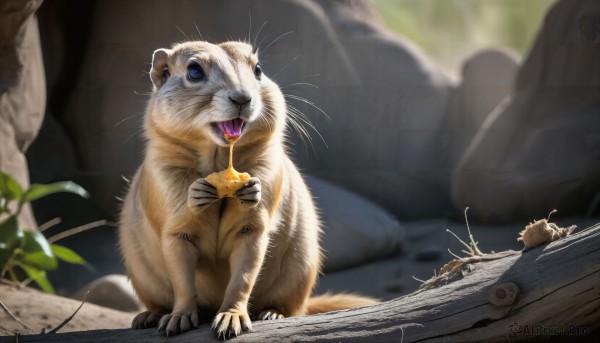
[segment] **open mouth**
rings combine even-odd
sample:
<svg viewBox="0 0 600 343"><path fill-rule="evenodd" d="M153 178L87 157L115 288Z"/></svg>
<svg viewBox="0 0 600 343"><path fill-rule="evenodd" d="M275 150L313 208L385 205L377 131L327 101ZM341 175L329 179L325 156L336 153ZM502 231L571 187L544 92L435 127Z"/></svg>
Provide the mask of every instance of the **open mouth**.
<svg viewBox="0 0 600 343"><path fill-rule="evenodd" d="M228 139L235 138L239 138L244 130L245 124L244 120L240 119L238 118L227 121L211 123L220 136L222 136Z"/></svg>

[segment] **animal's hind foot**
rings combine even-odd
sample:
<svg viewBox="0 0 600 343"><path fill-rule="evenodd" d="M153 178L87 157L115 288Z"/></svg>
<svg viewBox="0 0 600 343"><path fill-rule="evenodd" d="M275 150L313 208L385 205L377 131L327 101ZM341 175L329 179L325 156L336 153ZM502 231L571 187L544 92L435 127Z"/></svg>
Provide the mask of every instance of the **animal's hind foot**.
<svg viewBox="0 0 600 343"><path fill-rule="evenodd" d="M193 310L185 313L178 313L176 312L169 314L164 315L160 320L158 327L158 331L169 337L183 333L184 333L190 330L198 328L199 324L199 314L197 310Z"/></svg>
<svg viewBox="0 0 600 343"><path fill-rule="evenodd" d="M138 314L133 320L131 325L132 329L142 329L153 328L157 326L160 320L164 314L156 311L145 311Z"/></svg>
<svg viewBox="0 0 600 343"><path fill-rule="evenodd" d="M256 318L258 320L271 320L282 319L286 317L275 309L269 309L261 312Z"/></svg>

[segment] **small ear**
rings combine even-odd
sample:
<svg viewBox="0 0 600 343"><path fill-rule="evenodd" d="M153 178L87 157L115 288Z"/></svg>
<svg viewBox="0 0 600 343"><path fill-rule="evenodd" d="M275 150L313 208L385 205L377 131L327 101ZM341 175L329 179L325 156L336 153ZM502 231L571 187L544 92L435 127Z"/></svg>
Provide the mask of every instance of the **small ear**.
<svg viewBox="0 0 600 343"><path fill-rule="evenodd" d="M153 52L152 67L150 71L150 76L155 88L156 89L160 88L165 81L168 77L169 73L168 66L168 59L173 50L165 49L158 49Z"/></svg>

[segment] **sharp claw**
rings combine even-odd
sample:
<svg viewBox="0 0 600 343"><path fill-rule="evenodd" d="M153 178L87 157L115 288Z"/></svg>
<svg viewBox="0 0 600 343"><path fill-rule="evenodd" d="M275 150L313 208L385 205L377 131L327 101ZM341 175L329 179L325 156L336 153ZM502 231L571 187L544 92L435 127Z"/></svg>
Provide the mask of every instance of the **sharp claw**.
<svg viewBox="0 0 600 343"><path fill-rule="evenodd" d="M198 189L192 189L192 191L196 192L200 192L209 194L210 195L216 195L214 196L218 195L214 192L208 190Z"/></svg>
<svg viewBox="0 0 600 343"><path fill-rule="evenodd" d="M201 179L197 181L197 183L207 186L211 188L216 189L215 186L210 183L204 178L205 179Z"/></svg>
<svg viewBox="0 0 600 343"><path fill-rule="evenodd" d="M215 331L217 330L221 323L223 319L223 316L221 316L218 321L214 321L211 327L212 330ZM218 330L217 332L219 332Z"/></svg>
<svg viewBox="0 0 600 343"><path fill-rule="evenodd" d="M166 323L161 320L161 322L159 322L159 327L158 325L157 332L159 332L164 331L166 327Z"/></svg>

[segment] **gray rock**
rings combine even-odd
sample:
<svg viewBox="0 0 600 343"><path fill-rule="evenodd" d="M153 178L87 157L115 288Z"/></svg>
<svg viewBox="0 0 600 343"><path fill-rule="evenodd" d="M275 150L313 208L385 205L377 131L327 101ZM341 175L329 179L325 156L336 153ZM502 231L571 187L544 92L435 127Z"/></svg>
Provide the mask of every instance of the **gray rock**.
<svg viewBox="0 0 600 343"><path fill-rule="evenodd" d="M589 30L589 22L599 22L600 1L594 0L571 1L562 0L557 2L549 12L532 49L519 72L512 94L490 113L455 168L451 188L454 203L459 209L470 205L473 218L488 221L504 222L520 218L528 219L543 218L553 209L557 209L564 215L584 215L600 187L600 174L598 166L600 158L600 117L598 113L600 102L600 52L598 48L600 37Z"/></svg>
<svg viewBox="0 0 600 343"><path fill-rule="evenodd" d="M38 27L35 13L43 1L20 1L9 0L1 2L0 11L0 165L0 170L11 175L24 187L29 186L29 177L27 165L24 153L35 137L41 125L46 101L44 70ZM32 214L30 206L26 204L19 217L21 227L33 229L37 228L37 224Z"/></svg>
<svg viewBox="0 0 600 343"><path fill-rule="evenodd" d="M328 292L335 293L346 292L363 294L373 296L382 300L389 300L416 289L417 282L411 278L411 271L400 277L396 276L396 272L399 267L403 267L411 265L408 259L404 256L396 256L392 258L381 260L355 267L334 272L328 273L320 277L315 290L315 294L322 294ZM417 266L416 262L411 264Z"/></svg>
<svg viewBox="0 0 600 343"><path fill-rule="evenodd" d="M448 110L444 133L448 138L448 148L452 163L456 163L470 143L487 116L500 102L510 94L515 82L519 66L519 57L515 52L505 49L492 48L477 52L463 63L462 72L462 80L459 86L452 91L448 106Z"/></svg>
<svg viewBox="0 0 600 343"><path fill-rule="evenodd" d="M82 300L88 290L87 302L121 311L132 312L142 311L143 307L137 297L131 284L126 275L112 274L107 275L95 280L82 288L71 296L72 299Z"/></svg>
<svg viewBox="0 0 600 343"><path fill-rule="evenodd" d="M402 225L404 226L407 240L416 241L414 240L419 240L436 235L443 232L450 227L450 223L448 220L440 219L425 219L427 220L411 221L403 221Z"/></svg>
<svg viewBox="0 0 600 343"><path fill-rule="evenodd" d="M431 245L433 246L428 246L422 249L414 255L415 260L419 262L430 262L440 260L444 252L442 248L436 245Z"/></svg>
<svg viewBox="0 0 600 343"><path fill-rule="evenodd" d="M400 294L404 291L406 287L402 282L398 281L396 282L394 282L385 287L385 291L389 293L396 294Z"/></svg>
<svg viewBox="0 0 600 343"><path fill-rule="evenodd" d="M214 42L232 39L256 39L265 74L271 77L291 96L287 100L311 119L327 143L327 148L313 131L314 154L309 142L306 147L297 134L291 134L295 159L303 170L363 195L399 217L421 217L452 209L448 191L449 167L443 145L438 141L451 82L417 47L385 29L372 3L349 1L253 0L244 1L194 2L180 0L147 3L137 0L125 0L117 2L98 2L92 10L90 18L80 25L82 32L90 32L85 45L68 45L66 39L52 46L64 47L66 52L49 54L47 64L72 75L60 77L70 81L64 105L54 113L69 134L77 151L82 170L93 182L87 186L94 197L94 201L108 213L117 214L119 206L114 198L121 195L126 185L121 176L131 177L140 163L143 149L143 139L139 134L146 100L151 84L146 73L153 49L170 46L175 41L204 38ZM329 120L317 109L292 96L304 97L325 111L333 119ZM49 91L52 95L65 88L64 84L53 83ZM70 56L82 56L75 62L67 63ZM64 24L55 21L48 31ZM49 75L58 75L57 70L48 70ZM69 32L78 27L70 25ZM314 83L318 89L305 84ZM258 37L259 29L267 20Z"/></svg>
<svg viewBox="0 0 600 343"><path fill-rule="evenodd" d="M366 262L396 254L401 251L404 241L404 230L395 218L375 204L361 197L321 179L314 177L307 177L307 182L314 195L324 226L324 231L322 237L322 247L325 255L324 270L329 271L342 269L366 263Z"/></svg>

